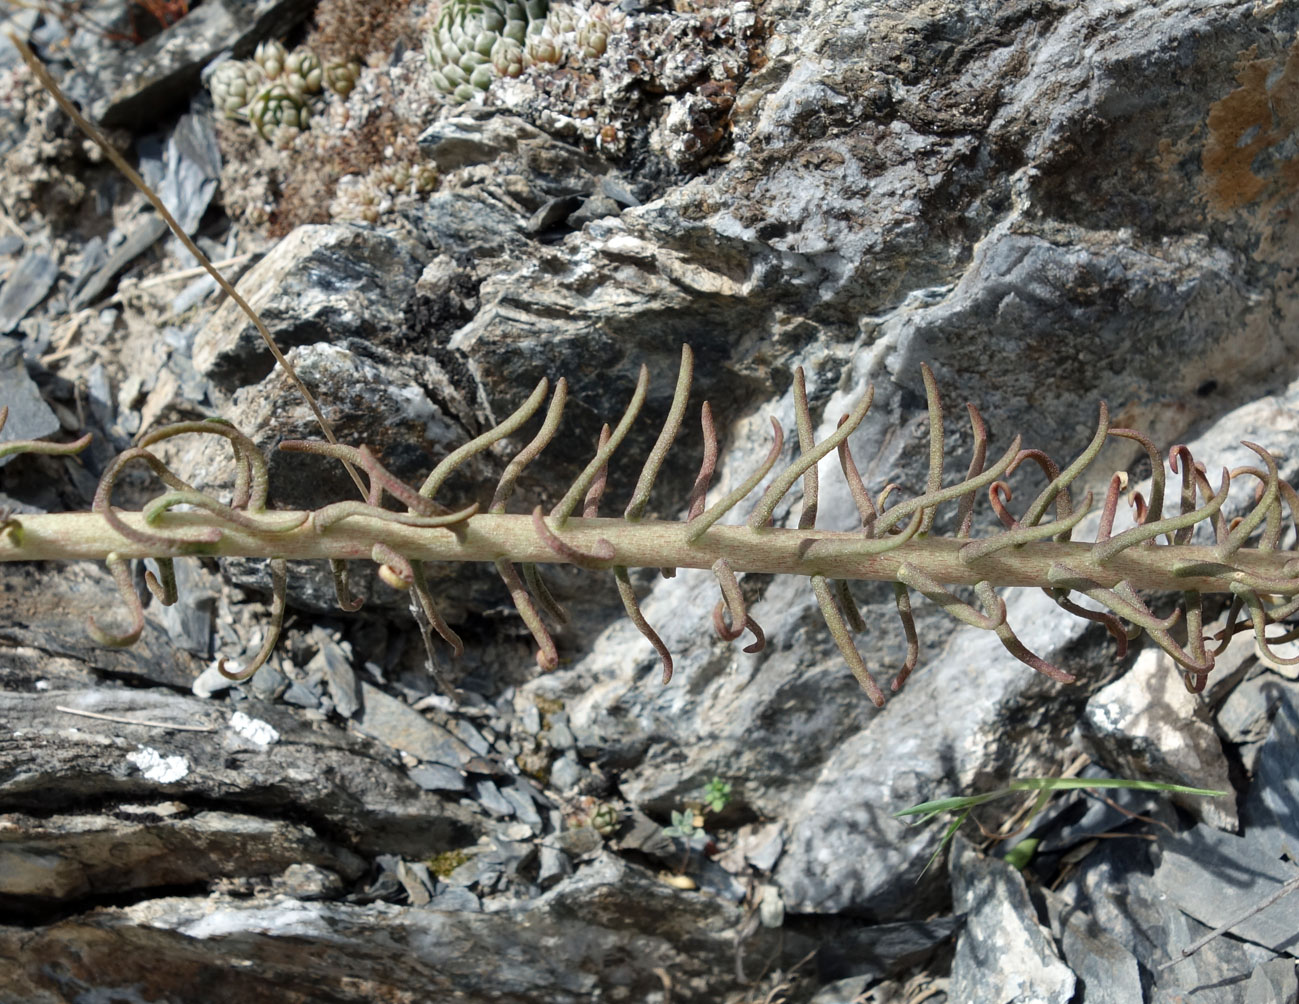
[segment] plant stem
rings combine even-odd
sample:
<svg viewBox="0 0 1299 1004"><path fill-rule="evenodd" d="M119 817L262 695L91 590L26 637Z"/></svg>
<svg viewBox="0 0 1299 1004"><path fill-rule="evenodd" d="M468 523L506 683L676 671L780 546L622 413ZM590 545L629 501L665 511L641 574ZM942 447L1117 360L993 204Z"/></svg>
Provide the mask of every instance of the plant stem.
<svg viewBox="0 0 1299 1004"><path fill-rule="evenodd" d="M1286 579L1285 567L1295 556L1289 552L1240 549L1227 564L1215 560L1215 547L1148 544L1129 548L1102 563L1091 560L1094 543L1035 541L967 562L958 555L969 539L916 538L883 553L868 553L878 542L851 532L717 525L692 542L690 524L657 520L632 523L619 518L570 518L559 536L576 551L591 551L602 538L614 546L613 564L625 567L689 567L707 569L724 557L734 572L784 573L842 579L897 581L903 563L946 585L1049 586L1052 567L1061 565L1109 589L1123 581L1138 589L1229 593L1242 574L1275 581L1277 595L1299 595L1299 579ZM126 538L95 513L23 515L17 529L0 534L0 561L61 560L106 560L111 553L122 559L192 555L370 560L377 541L415 561L566 563L563 557L538 537L530 515L478 514L450 528L411 527L367 516L350 516L317 533L309 519L296 529L275 531L300 514L279 510L265 513L266 531L239 527L205 512L170 512L146 526L140 513L118 512L128 528L166 534L216 528L223 534L216 543L179 543L170 550Z"/></svg>

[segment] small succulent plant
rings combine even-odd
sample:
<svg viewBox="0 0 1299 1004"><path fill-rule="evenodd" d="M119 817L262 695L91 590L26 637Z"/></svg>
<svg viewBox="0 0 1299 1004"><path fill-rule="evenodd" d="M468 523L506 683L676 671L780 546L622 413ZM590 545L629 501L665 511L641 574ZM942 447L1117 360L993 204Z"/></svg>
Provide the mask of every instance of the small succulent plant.
<svg viewBox="0 0 1299 1004"><path fill-rule="evenodd" d="M435 26L425 37L425 50L437 89L459 101L467 101L486 91L497 75L519 75L525 66L525 47L529 38L543 33L549 8L548 0L451 0L442 11Z"/></svg>
<svg viewBox="0 0 1299 1004"><path fill-rule="evenodd" d="M318 56L308 48L300 47L290 51L276 40L260 43L251 60L226 60L215 67L207 83L217 111L227 119L249 122L262 138L283 147L290 145L295 137L309 127L311 117L323 108L322 95L326 87L338 95L345 95L354 87L360 72L360 62L335 63L325 68Z"/></svg>
<svg viewBox="0 0 1299 1004"><path fill-rule="evenodd" d="M248 118L261 137L280 146L288 145L299 133L309 127L311 111L305 95L295 92L282 83L272 83L258 92L248 107Z"/></svg>
<svg viewBox="0 0 1299 1004"><path fill-rule="evenodd" d="M625 21L625 15L620 11L596 5L585 12L576 28L576 43L578 52L582 58L589 61L597 59L604 54L607 48L608 37L614 32L622 28Z"/></svg>
<svg viewBox="0 0 1299 1004"><path fill-rule="evenodd" d="M331 62L323 68L323 81L325 86L334 93L345 98L354 88L360 76L361 65L358 60Z"/></svg>
<svg viewBox="0 0 1299 1004"><path fill-rule="evenodd" d="M253 57L253 62L262 72L267 80L276 80L285 70L288 57L288 52L281 42L273 40L268 40L258 44Z"/></svg>
<svg viewBox="0 0 1299 1004"><path fill-rule="evenodd" d="M209 81L209 87L216 109L228 119L235 120L246 118L246 110L263 79L255 65L245 61L227 60L216 67Z"/></svg>
<svg viewBox="0 0 1299 1004"><path fill-rule="evenodd" d="M616 807L608 803L599 803L590 816L590 825L602 836L607 838L613 835L619 824L619 813Z"/></svg>
<svg viewBox="0 0 1299 1004"><path fill-rule="evenodd" d="M394 200L401 196L415 196L428 193L437 187L439 177L436 167L429 161L396 160L371 169L365 176L350 176L340 182L329 208L332 219L347 222L378 223L383 215L394 208Z"/></svg>
<svg viewBox="0 0 1299 1004"><path fill-rule="evenodd" d="M319 59L311 50L304 48L297 48L287 56L281 82L292 92L302 95L320 94L323 86L323 68Z"/></svg>

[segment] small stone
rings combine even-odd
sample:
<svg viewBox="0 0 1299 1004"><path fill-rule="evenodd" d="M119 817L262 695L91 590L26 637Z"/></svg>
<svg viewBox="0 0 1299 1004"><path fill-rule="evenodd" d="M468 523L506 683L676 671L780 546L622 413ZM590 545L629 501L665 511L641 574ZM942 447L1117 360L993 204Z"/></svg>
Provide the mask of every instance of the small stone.
<svg viewBox="0 0 1299 1004"><path fill-rule="evenodd" d="M573 755L569 753L561 757L552 764L550 770L550 784L557 792L565 793L574 790L580 782L584 772Z"/></svg>
<svg viewBox="0 0 1299 1004"><path fill-rule="evenodd" d="M570 751L576 748L576 740L568 725L567 715L561 712L552 716L550 729L547 734L551 745L554 749L562 751Z"/></svg>
<svg viewBox="0 0 1299 1004"><path fill-rule="evenodd" d="M1253 971L1245 989L1245 1004L1295 1004L1299 999L1299 980L1296 976L1295 962L1290 959L1278 958L1258 965Z"/></svg>
<svg viewBox="0 0 1299 1004"><path fill-rule="evenodd" d="M440 763L460 770L474 754L463 742L401 701L368 683L360 681L361 707L351 720L359 731L381 741L395 750L405 750L422 761Z"/></svg>
<svg viewBox="0 0 1299 1004"><path fill-rule="evenodd" d="M543 843L539 850L539 860L538 885L544 889L549 888L573 872L569 857L559 849L549 844Z"/></svg>
<svg viewBox="0 0 1299 1004"><path fill-rule="evenodd" d="M338 874L328 869L308 864L293 864L286 869L280 879L280 884L285 894L297 899L306 901L333 898L342 890L342 880Z"/></svg>
<svg viewBox="0 0 1299 1004"><path fill-rule="evenodd" d="M282 700L288 703L305 708L315 709L320 707L321 695L319 691L299 681L293 681L282 695Z"/></svg>
<svg viewBox="0 0 1299 1004"><path fill-rule="evenodd" d="M234 686L234 682L221 673L215 660L192 682L191 691L195 696L205 699L229 689Z"/></svg>
<svg viewBox="0 0 1299 1004"><path fill-rule="evenodd" d="M503 797L502 793L491 780L484 779L477 782L474 794L475 801L493 814L502 817L509 817L515 815L516 809L512 802Z"/></svg>
<svg viewBox="0 0 1299 1004"><path fill-rule="evenodd" d="M480 912L482 908L480 898L466 888L458 886L450 886L439 892L426 904L426 909L444 912Z"/></svg>
<svg viewBox="0 0 1299 1004"><path fill-rule="evenodd" d="M563 851L575 858L581 858L595 853L603 849L604 841L600 834L591 826L581 826L562 831L553 838Z"/></svg>
<svg viewBox="0 0 1299 1004"><path fill-rule="evenodd" d="M532 799L516 785L512 785L499 790L501 795L512 805L520 821L528 825L532 832L540 833L543 827L542 820L535 807Z"/></svg>
<svg viewBox="0 0 1299 1004"><path fill-rule="evenodd" d="M437 791L458 792L467 790L467 783L463 774L459 771L441 764L429 763L409 769L408 776L424 790Z"/></svg>
<svg viewBox="0 0 1299 1004"><path fill-rule="evenodd" d="M951 855L953 910L966 914L966 924L958 940L952 967L950 999L957 1001L1032 1001L1044 1004L1070 1004L1077 984L1073 972L1061 961L1049 937L1039 925L1023 877L1006 863L983 857L958 833L953 841Z"/></svg>
<svg viewBox="0 0 1299 1004"><path fill-rule="evenodd" d="M10 333L22 318L46 296L58 275L58 260L45 249L32 249L25 254L0 288L0 334Z"/></svg>
<svg viewBox="0 0 1299 1004"><path fill-rule="evenodd" d="M1211 725L1203 719L1197 696L1187 692L1177 667L1165 653L1153 646L1143 650L1130 670L1118 680L1097 692L1089 701L1082 724L1085 742L1094 750L1095 758L1119 777L1143 778L1202 788L1228 791L1232 788L1221 743ZM1172 793L1169 797L1192 813L1220 829L1234 831L1239 824L1232 799L1209 799Z"/></svg>

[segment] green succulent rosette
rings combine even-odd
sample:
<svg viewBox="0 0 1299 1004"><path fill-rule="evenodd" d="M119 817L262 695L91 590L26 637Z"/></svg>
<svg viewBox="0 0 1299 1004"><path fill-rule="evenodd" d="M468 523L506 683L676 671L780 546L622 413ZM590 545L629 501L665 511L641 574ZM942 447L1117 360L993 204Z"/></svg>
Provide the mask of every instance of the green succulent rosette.
<svg viewBox="0 0 1299 1004"><path fill-rule="evenodd" d="M358 60L350 60L331 63L323 68L323 81L325 86L341 97L346 97L354 88L360 76L362 66Z"/></svg>
<svg viewBox="0 0 1299 1004"><path fill-rule="evenodd" d="M548 0L453 0L444 9L435 26L425 37L425 50L437 89L461 101L469 100L486 91L495 77L502 74L515 75L523 69L523 49L529 37L542 32L549 7Z"/></svg>
<svg viewBox="0 0 1299 1004"><path fill-rule="evenodd" d="M281 81L289 90L302 95L312 95L320 93L323 87L324 73L320 60L310 49L298 48L289 53L286 59L284 73Z"/></svg>
<svg viewBox="0 0 1299 1004"><path fill-rule="evenodd" d="M265 79L256 65L248 61L227 60L216 67L209 78L208 87L217 111L228 119L239 120L246 117L246 110L260 86L265 85Z"/></svg>
<svg viewBox="0 0 1299 1004"><path fill-rule="evenodd" d="M289 140L299 132L309 128L310 108L302 95L296 94L282 83L273 83L257 93L248 108L248 117L262 139L279 143Z"/></svg>

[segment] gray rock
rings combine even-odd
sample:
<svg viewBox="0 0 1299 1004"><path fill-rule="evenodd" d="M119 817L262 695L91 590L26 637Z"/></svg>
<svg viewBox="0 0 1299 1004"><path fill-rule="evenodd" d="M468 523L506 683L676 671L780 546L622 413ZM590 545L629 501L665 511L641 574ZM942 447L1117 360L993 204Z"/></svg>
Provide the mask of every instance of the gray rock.
<svg viewBox="0 0 1299 1004"><path fill-rule="evenodd" d="M872 982L888 977L900 975L922 963L961 929L962 921L959 917L943 916L924 921L863 925L830 940L824 946L821 963L826 972L851 972ZM763 903L767 903L771 895L764 886Z"/></svg>
<svg viewBox="0 0 1299 1004"><path fill-rule="evenodd" d="M962 1001L1049 1002L1064 1004L1072 1001L1077 981L1073 972L1061 960L1048 936L1038 923L1022 877L1007 864L982 857L958 833L952 845L953 908L959 913L966 913L966 924L958 939L952 970L950 996Z"/></svg>
<svg viewBox="0 0 1299 1004"><path fill-rule="evenodd" d="M537 882L542 889L548 889L572 873L572 866L568 856L559 849L543 842L539 850L539 866Z"/></svg>
<svg viewBox="0 0 1299 1004"><path fill-rule="evenodd" d="M411 768L407 773L410 778L423 789L431 791L459 792L467 790L467 783L463 773L441 764L430 763Z"/></svg>
<svg viewBox="0 0 1299 1004"><path fill-rule="evenodd" d="M1296 976L1295 962L1285 959L1277 959L1261 964L1255 968L1245 988L1245 1004L1295 1004L1299 999L1299 980Z"/></svg>
<svg viewBox="0 0 1299 1004"><path fill-rule="evenodd" d="M257 699L265 701L277 701L290 684L288 679L272 662L267 662L257 669L247 684L248 689Z"/></svg>
<svg viewBox="0 0 1299 1004"><path fill-rule="evenodd" d="M480 898L464 887L450 886L440 890L427 904L426 909L450 914L477 913L482 910Z"/></svg>
<svg viewBox="0 0 1299 1004"><path fill-rule="evenodd" d="M575 757L570 754L558 758L551 766L549 782L558 792L565 793L574 790L583 778L583 772Z"/></svg>
<svg viewBox="0 0 1299 1004"><path fill-rule="evenodd" d="M0 337L0 406L8 407L8 417L0 436L0 441L39 439L50 436L59 431L59 421L26 371L20 344L6 337ZM0 458L0 467L10 462L12 457Z"/></svg>
<svg viewBox="0 0 1299 1004"><path fill-rule="evenodd" d="M546 735L552 748L561 751L570 751L576 749L576 741L568 725L568 717L563 711L551 716L550 727Z"/></svg>
<svg viewBox="0 0 1299 1004"><path fill-rule="evenodd" d="M1066 913L1086 917L1135 957L1142 968L1154 975L1154 983L1146 998L1170 1004L1193 993L1208 1001L1239 1004L1246 975L1257 965L1274 957L1273 951L1228 937L1215 938L1189 958L1181 959L1182 952L1212 930L1183 913L1150 874L1154 868L1151 846L1146 841L1104 841L1086 860L1079 872L1058 889ZM1209 834L1212 839L1234 839L1201 823L1191 831ZM1156 812L1168 825L1176 822L1170 813Z"/></svg>
<svg viewBox="0 0 1299 1004"><path fill-rule="evenodd" d="M168 232L167 224L162 218L151 212L140 216L131 224L129 231L121 242L112 248L95 271L81 282L80 289L70 302L73 310L85 308L96 300L108 287L112 280L139 256L151 247Z"/></svg>
<svg viewBox="0 0 1299 1004"><path fill-rule="evenodd" d="M1217 736L1196 696L1187 692L1176 666L1165 653L1152 647L1145 650L1127 674L1092 697L1082 722L1083 734L1096 759L1105 764L1116 776L1164 781L1194 787L1231 792L1227 762ZM1233 800L1200 798L1173 793L1170 797L1201 818L1224 829L1235 830L1238 824Z"/></svg>
<svg viewBox="0 0 1299 1004"><path fill-rule="evenodd" d="M485 808L495 816L508 818L515 815L516 807L513 801L505 798L495 784L490 779L482 779L476 783L474 791L474 800Z"/></svg>
<svg viewBox="0 0 1299 1004"><path fill-rule="evenodd" d="M318 688L307 685L300 681L293 681L281 696L282 701L304 708L315 709L321 706L321 694Z"/></svg>
<svg viewBox="0 0 1299 1004"><path fill-rule="evenodd" d="M1299 704L1283 691L1271 729L1266 740L1258 752L1258 763L1253 783L1244 805L1246 835L1261 846L1263 855L1273 861L1283 855L1294 861L1299 848L1299 780Z"/></svg>
<svg viewBox="0 0 1299 1004"><path fill-rule="evenodd" d="M543 828L542 820L535 807L532 798L517 785L509 785L500 790L500 793L509 804L513 806L515 814L521 821L529 825L535 833L540 833Z"/></svg>
<svg viewBox="0 0 1299 1004"><path fill-rule="evenodd" d="M0 843L0 894L49 901L74 901L83 897L203 882L215 877L269 874L298 862L326 868L353 880L364 871L364 862L354 854L320 839L309 827L234 813L209 811L158 818L145 809L126 822L120 815L62 814L37 818L17 813L5 814L0 825L8 836Z"/></svg>
<svg viewBox="0 0 1299 1004"><path fill-rule="evenodd" d="M351 336L382 342L399 337L404 325L402 310L423 270L423 253L410 241L363 228L340 225L299 227L245 274L237 287L242 297L257 311L283 352L296 345L336 342ZM257 330L233 301L223 302L196 337L193 348L193 367L226 393L256 383L271 371L274 361ZM316 388L325 400L343 401Z"/></svg>
<svg viewBox="0 0 1299 1004"><path fill-rule="evenodd" d="M473 752L460 740L401 701L368 683L360 681L361 708L352 718L353 725L361 732L378 739L392 749L407 752L421 760L434 762L460 770L472 758Z"/></svg>
<svg viewBox="0 0 1299 1004"><path fill-rule="evenodd" d="M1257 665L1230 693L1219 709L1216 718L1217 724L1227 739L1238 744L1256 742L1266 738L1271 729L1271 722L1282 701L1287 700L1292 704L1299 702L1299 687L1261 666Z"/></svg>
<svg viewBox="0 0 1299 1004"><path fill-rule="evenodd" d="M327 683L336 711L344 718L353 717L360 705L357 689L357 680L351 664L350 651L346 651L332 638L322 632L316 632L315 637L319 645L319 650L303 669L309 674L319 673Z"/></svg>
<svg viewBox="0 0 1299 1004"><path fill-rule="evenodd" d="M191 687L191 692L198 698L209 698L230 689L236 684L221 672L215 662L195 678Z"/></svg>
<svg viewBox="0 0 1299 1004"><path fill-rule="evenodd" d="M279 812L289 800L361 854L379 848L418 856L480 831L479 817L422 791L399 770L377 758L374 746L319 722L300 722L286 708L249 701L241 706L247 714L270 724L285 741L263 746L248 743L225 725L213 703L156 690L97 688L73 692L52 690L37 694L0 692L0 721L12 730L19 722L38 752L23 770L0 777L0 808L23 812L38 803L57 808L93 793L98 798L138 799L200 791L208 804L225 803L242 811ZM213 732L170 731L71 716L55 710L61 704L89 711L180 724L212 724ZM323 745L301 744L298 737L326 737Z"/></svg>
<svg viewBox="0 0 1299 1004"><path fill-rule="evenodd" d="M554 837L556 842L564 852L577 860L594 854L602 850L604 846L604 839L599 832L590 826L581 826L564 830Z"/></svg>
<svg viewBox="0 0 1299 1004"><path fill-rule="evenodd" d="M313 900L333 898L342 890L343 883L338 874L325 868L315 865L296 863L288 867L280 878L280 885L286 894L298 900Z"/></svg>
<svg viewBox="0 0 1299 1004"><path fill-rule="evenodd" d="M540 376L571 376L570 424L519 487L518 512L553 499L587 458L601 423L619 415L641 361L666 374L683 339L699 350L698 399L713 401L725 444L713 497L766 451L766 412L792 429L791 369L806 366L820 433L873 380L877 407L851 444L874 490L893 480L912 493L927 477L918 361L932 363L950 403L946 442L962 469L970 436L950 405L970 396L990 420L994 451L1018 431L1062 461L1086 441L1097 398L1164 445L1208 429L1193 445L1210 467L1256 462L1226 441L1249 437L1296 461L1294 222L1284 213L1290 140L1269 120L1242 122L1240 108L1283 109L1299 12L1290 4L1114 5L777 1L754 10L636 11L602 60L499 82L481 111L418 109L444 187L393 221L415 239L375 233L329 244L326 266L311 267L310 233L289 238L273 318L345 439L370 444L407 479L516 404ZM141 654L87 650L79 622L113 595L102 572L5 573L4 721L16 736L0 771L0 806L59 814L127 795L195 790L223 810L315 820L360 848L418 862L437 847L470 847L486 825L520 845L470 865L485 911L446 914L397 906L174 897L84 911L0 937L18 999L193 999L196 979L252 1002L336 995L342 956L361 999L654 1000L670 971L673 1001L717 1001L736 993L734 947L745 914L705 894L682 894L607 856L589 828L564 837L599 862L524 906L541 869L535 840L419 790L383 748L280 707L259 711L287 740L257 752L221 733L172 736L134 726L77 727L31 714L30 681L81 681L88 671L188 688L196 666L150 619ZM788 956L777 956L768 927L740 945L750 964L793 965L810 947L798 932L824 913L897 918L945 911L940 871L913 887L936 836L895 825L891 812L927 797L977 790L991 777L1054 771L1089 692L1114 671L1110 641L1030 594L1010 596L1011 622L1033 648L1079 672L1078 687L1039 682L987 637L956 629L918 601L924 662L882 714L864 706L800 581L745 576L769 649L747 656L708 637L715 587L705 573L636 583L679 661L671 688L650 687L655 657L589 577L555 577L575 609L558 673L529 684L531 647L494 618L504 594L473 569L436 585L451 622L472 621L464 677L491 699L508 688L564 699L590 792L654 827L714 774L743 779L733 812L784 828L771 899L808 918L783 930ZM1270 949L1223 937L1166 973L1157 968L1206 929L1162 895L1148 841L1103 841L1061 888L1067 910L1087 912L1141 967L1151 999L1235 1000ZM226 309L228 335L181 384L190 401L206 393L269 448L277 438L318 435L280 373L234 390L270 368L242 321ZM314 458L275 459L276 505L317 504L353 495L346 478ZM526 222L549 198L601 191L621 208L548 245L528 237ZM885 678L902 658L888 587L856 587L871 629L859 639L869 666ZM672 390L661 377L612 472L607 514L636 477ZM698 434L692 420L663 470L651 507L677 515L695 475ZM407 719L377 728L389 741L446 751L447 735L478 749L447 722L436 735ZM514 443L468 464L456 498L486 495ZM836 477L823 478L820 526L851 530L857 515ZM419 87L365 90L347 104L353 122L368 121L378 98L420 107ZM143 745L190 768L182 780L160 781L124 757ZM330 579L295 571L295 603L319 610L332 604ZM1278 819L1241 813L1272 854L1288 802L1273 802ZM230 474L227 450L188 456L183 473ZM1131 444L1113 443L1097 471L1136 468ZM128 432L134 405L107 393L102 403ZM265 573L230 563L223 575L264 589ZM395 600L359 573L356 593L390 606ZM183 703L175 714L213 714L212 701ZM48 301L23 322L50 329ZM636 170L633 181L609 174L609 160ZM776 517L793 522L797 489ZM166 71L161 42L143 52ZM406 683L395 655L387 679ZM1271 770L1295 776L1286 755Z"/></svg>
<svg viewBox="0 0 1299 1004"><path fill-rule="evenodd" d="M28 250L9 274L0 288L0 334L9 334L32 308L42 301L52 287L59 270L58 261L46 248L34 248Z"/></svg>
<svg viewBox="0 0 1299 1004"><path fill-rule="evenodd" d="M1088 1004L1126 1004L1143 999L1142 978L1136 958L1091 917L1084 912L1065 908L1058 897L1047 888L1036 892L1045 901L1053 935L1059 944L1064 960L1077 976L1080 999Z"/></svg>

